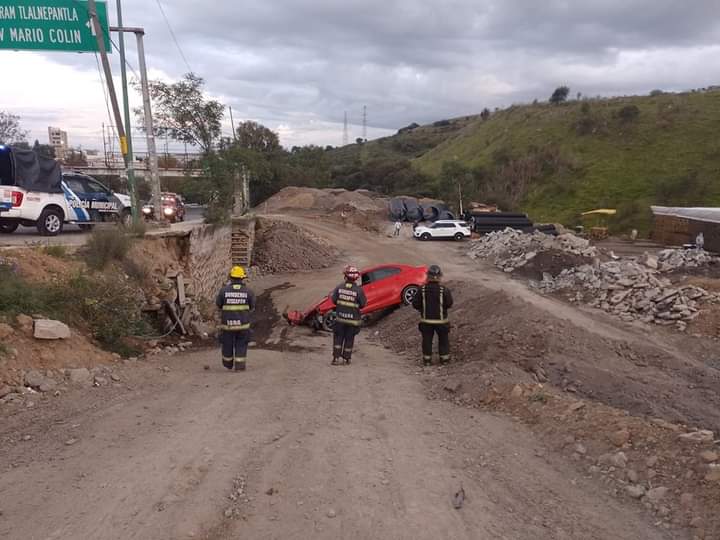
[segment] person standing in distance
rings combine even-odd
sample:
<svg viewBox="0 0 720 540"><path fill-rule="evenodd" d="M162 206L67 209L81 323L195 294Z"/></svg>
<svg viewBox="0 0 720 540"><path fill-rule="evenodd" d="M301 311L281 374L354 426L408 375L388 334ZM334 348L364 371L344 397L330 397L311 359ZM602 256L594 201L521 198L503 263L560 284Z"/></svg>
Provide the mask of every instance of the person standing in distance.
<svg viewBox="0 0 720 540"><path fill-rule="evenodd" d="M434 334L438 335L440 364L447 364L450 359L449 334L449 325L448 310L453 306L453 299L450 289L441 284L442 272L439 266L431 265L427 271L428 283L421 288L413 299L413 307L421 313L421 320L418 327L422 337L422 358L424 366L431 366Z"/></svg>
<svg viewBox="0 0 720 540"><path fill-rule="evenodd" d="M248 345L250 340L250 328L251 314L255 308L255 294L245 285L246 273L242 266L233 266L230 272L230 282L221 289L216 298L216 305L221 311L221 331L222 365L230 370L241 371L246 370L246 361Z"/></svg>
<svg viewBox="0 0 720 540"><path fill-rule="evenodd" d="M341 357L345 364L350 364L351 360L355 337L359 331L362 322L361 309L365 307L367 303L366 297L362 289L356 282L360 276L358 269L352 266L347 266L344 271L344 283L337 286L330 294L330 298L336 307L336 318L334 326L333 351L332 365L337 365Z"/></svg>

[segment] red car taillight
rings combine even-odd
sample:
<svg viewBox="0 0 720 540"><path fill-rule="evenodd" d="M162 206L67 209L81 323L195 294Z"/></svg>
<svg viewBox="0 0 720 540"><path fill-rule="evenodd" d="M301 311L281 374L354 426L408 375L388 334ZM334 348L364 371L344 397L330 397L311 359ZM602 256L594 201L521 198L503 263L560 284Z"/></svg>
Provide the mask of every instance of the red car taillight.
<svg viewBox="0 0 720 540"><path fill-rule="evenodd" d="M22 192L17 191L13 191L11 196L12 204L13 207L17 207L21 206L23 201L24 195Z"/></svg>

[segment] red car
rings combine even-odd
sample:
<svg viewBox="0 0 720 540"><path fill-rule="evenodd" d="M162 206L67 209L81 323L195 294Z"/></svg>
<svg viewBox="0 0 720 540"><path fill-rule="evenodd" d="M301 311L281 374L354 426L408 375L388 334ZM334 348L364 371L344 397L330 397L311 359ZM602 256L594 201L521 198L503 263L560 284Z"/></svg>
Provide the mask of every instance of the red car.
<svg viewBox="0 0 720 540"><path fill-rule="evenodd" d="M427 279L426 275L427 267L423 266L419 267L397 264L389 264L372 267L361 271L361 284L367 298L367 305L362 311L364 318L374 313L403 304L407 305L411 304L420 287L426 283ZM333 330L335 320L335 304L327 296L305 311L290 311L283 315L291 325L309 324L317 329Z"/></svg>

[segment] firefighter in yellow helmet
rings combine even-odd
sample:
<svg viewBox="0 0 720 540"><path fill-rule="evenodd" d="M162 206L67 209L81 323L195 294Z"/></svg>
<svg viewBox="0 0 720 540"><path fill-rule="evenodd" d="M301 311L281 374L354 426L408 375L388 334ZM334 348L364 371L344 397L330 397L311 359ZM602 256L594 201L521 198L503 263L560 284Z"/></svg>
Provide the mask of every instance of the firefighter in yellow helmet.
<svg viewBox="0 0 720 540"><path fill-rule="evenodd" d="M250 330L251 314L255 308L255 294L245 285L246 271L240 266L233 266L230 272L230 281L220 291L216 299L216 305L221 311L221 332L222 362L223 366L230 370L240 371L246 369L246 362L247 350L250 339Z"/></svg>

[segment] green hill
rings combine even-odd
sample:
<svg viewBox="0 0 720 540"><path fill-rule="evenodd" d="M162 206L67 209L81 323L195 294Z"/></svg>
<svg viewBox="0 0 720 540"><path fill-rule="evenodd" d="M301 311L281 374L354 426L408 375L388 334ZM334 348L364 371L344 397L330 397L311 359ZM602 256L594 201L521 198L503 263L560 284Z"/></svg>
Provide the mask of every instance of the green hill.
<svg viewBox="0 0 720 540"><path fill-rule="evenodd" d="M356 144L331 151L335 177L341 168L371 179L367 187L383 187L387 191L409 191L428 192L454 200L460 183L466 199L499 203L503 208L525 210L535 221L553 221L570 225L579 222L580 212L601 207L618 208L615 229L648 229L650 222L649 205L720 205L720 90L680 94L663 94L652 96L574 101L559 105L539 104L512 107L494 113L486 120L473 116L450 120L446 124L420 127L362 145ZM401 182L393 177L385 180L373 167L380 162L387 169L393 163L403 163Z"/></svg>

